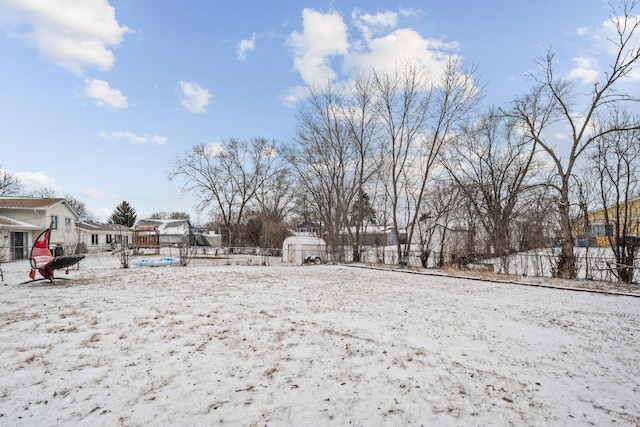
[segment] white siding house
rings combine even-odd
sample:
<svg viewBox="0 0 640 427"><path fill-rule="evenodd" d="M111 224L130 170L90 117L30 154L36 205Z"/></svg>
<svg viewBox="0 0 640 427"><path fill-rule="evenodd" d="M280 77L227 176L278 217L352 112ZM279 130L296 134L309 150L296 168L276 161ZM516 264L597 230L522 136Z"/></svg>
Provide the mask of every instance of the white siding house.
<svg viewBox="0 0 640 427"><path fill-rule="evenodd" d="M102 223L90 221L85 221L77 223L78 239L87 253L103 252L115 249L123 246L128 247L132 240L132 232L131 228L117 224Z"/></svg>
<svg viewBox="0 0 640 427"><path fill-rule="evenodd" d="M0 261L8 261L28 258L32 243L42 231L52 225L53 230L50 237L50 245L55 246L61 246L66 254L70 254L76 251L77 238L76 225L77 214L63 198L4 197L0 197Z"/></svg>

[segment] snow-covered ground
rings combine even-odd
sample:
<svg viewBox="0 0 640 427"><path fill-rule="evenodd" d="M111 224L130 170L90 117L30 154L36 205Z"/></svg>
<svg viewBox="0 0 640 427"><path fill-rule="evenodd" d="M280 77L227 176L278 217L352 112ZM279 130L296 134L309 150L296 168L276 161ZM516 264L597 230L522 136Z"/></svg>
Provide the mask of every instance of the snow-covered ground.
<svg viewBox="0 0 640 427"><path fill-rule="evenodd" d="M299 425L638 425L640 421L640 298L339 266L288 266L275 261L268 266L227 265L211 260L194 260L188 267L120 268L117 256L91 256L69 273L72 284L17 284L28 279L28 262L3 263L6 285L0 287L0 426Z"/></svg>

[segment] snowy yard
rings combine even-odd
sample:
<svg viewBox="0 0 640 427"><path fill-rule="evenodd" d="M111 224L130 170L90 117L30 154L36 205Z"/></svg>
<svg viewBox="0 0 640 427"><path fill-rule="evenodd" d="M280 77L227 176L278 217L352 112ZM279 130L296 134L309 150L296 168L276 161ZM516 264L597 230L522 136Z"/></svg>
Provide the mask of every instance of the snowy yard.
<svg viewBox="0 0 640 427"><path fill-rule="evenodd" d="M288 266L277 262L269 266L216 265L210 260L197 260L188 266L120 269L117 257L91 256L69 274L74 284L17 284L27 279L28 262L3 263L6 285L0 288L0 425L23 426L300 425L636 425L640 424L640 298L560 290L338 266Z"/></svg>

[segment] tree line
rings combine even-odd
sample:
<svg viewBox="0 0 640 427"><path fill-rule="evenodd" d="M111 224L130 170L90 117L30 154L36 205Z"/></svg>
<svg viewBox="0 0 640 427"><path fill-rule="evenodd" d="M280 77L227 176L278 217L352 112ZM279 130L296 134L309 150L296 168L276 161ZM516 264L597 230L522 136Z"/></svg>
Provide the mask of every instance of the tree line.
<svg viewBox="0 0 640 427"><path fill-rule="evenodd" d="M640 47L634 43L639 25L635 1L621 1L617 7L612 5L609 21L616 34L609 40L613 52L611 63L598 82L588 89L557 73L554 50L548 49L537 61L530 89L506 106L483 108L484 91L475 71L451 54L441 72L430 72L408 60L388 69L365 70L348 83L328 82L309 89L309 95L297 106L295 140L281 145L258 136L247 141L230 138L215 149L199 143L177 158L167 176L184 182L184 190L198 197L202 208L211 209L228 239L234 240L247 216L271 227L293 217L317 223L330 248L339 248L346 232L352 260L359 260L363 231L372 218L364 210L374 211L377 223L391 227L396 237L397 260L404 260L413 249L427 257L434 238L442 239L461 228L467 230L465 237L469 251L483 251L505 259L507 266L509 253L556 244L561 248L553 270L558 277L576 278L574 246L576 220L582 209L619 205L638 196L637 171L640 121L629 106L639 101L634 95L623 91L623 84L640 58ZM583 174L598 172L599 189L592 189L586 206ZM619 235L612 240L613 246L623 244L630 231L616 225ZM567 139L556 138L560 131Z"/></svg>
<svg viewBox="0 0 640 427"><path fill-rule="evenodd" d="M442 261L445 241L456 240L460 253L500 257L507 272L511 253L552 246L560 247L552 270L557 277L576 278L577 270L574 243L577 231L591 230L589 212L598 208L606 209L607 238L616 258L616 272L620 280L632 281L637 245L638 221L630 221L629 201L639 198L640 120L633 108L640 100L623 86L639 59L637 1L623 0L611 7L608 25L615 31L610 39L611 61L598 81L587 88L558 73L555 52L550 48L535 62L530 89L505 106L486 106L484 88L475 69L451 54L440 71L429 71L408 59L389 68L364 69L349 82L331 82L309 88L309 95L297 105L295 137L283 144L259 136L245 140L232 137L214 146L196 144L175 158L166 176L183 184L183 190L197 197L200 210L212 212L211 228L220 231L227 244L279 247L294 222L312 221L336 258L359 261L367 226L378 225L389 227L395 237L395 259L400 263L416 252L425 264L433 249L438 247Z"/></svg>

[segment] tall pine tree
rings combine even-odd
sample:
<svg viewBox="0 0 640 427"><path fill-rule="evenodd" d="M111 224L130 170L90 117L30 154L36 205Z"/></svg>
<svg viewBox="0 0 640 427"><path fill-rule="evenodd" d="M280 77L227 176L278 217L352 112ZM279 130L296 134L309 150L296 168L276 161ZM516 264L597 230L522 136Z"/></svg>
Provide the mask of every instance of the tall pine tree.
<svg viewBox="0 0 640 427"><path fill-rule="evenodd" d="M112 214L108 220L108 223L124 225L124 226L131 227L135 224L137 215L135 210L128 202L124 201L117 206Z"/></svg>

